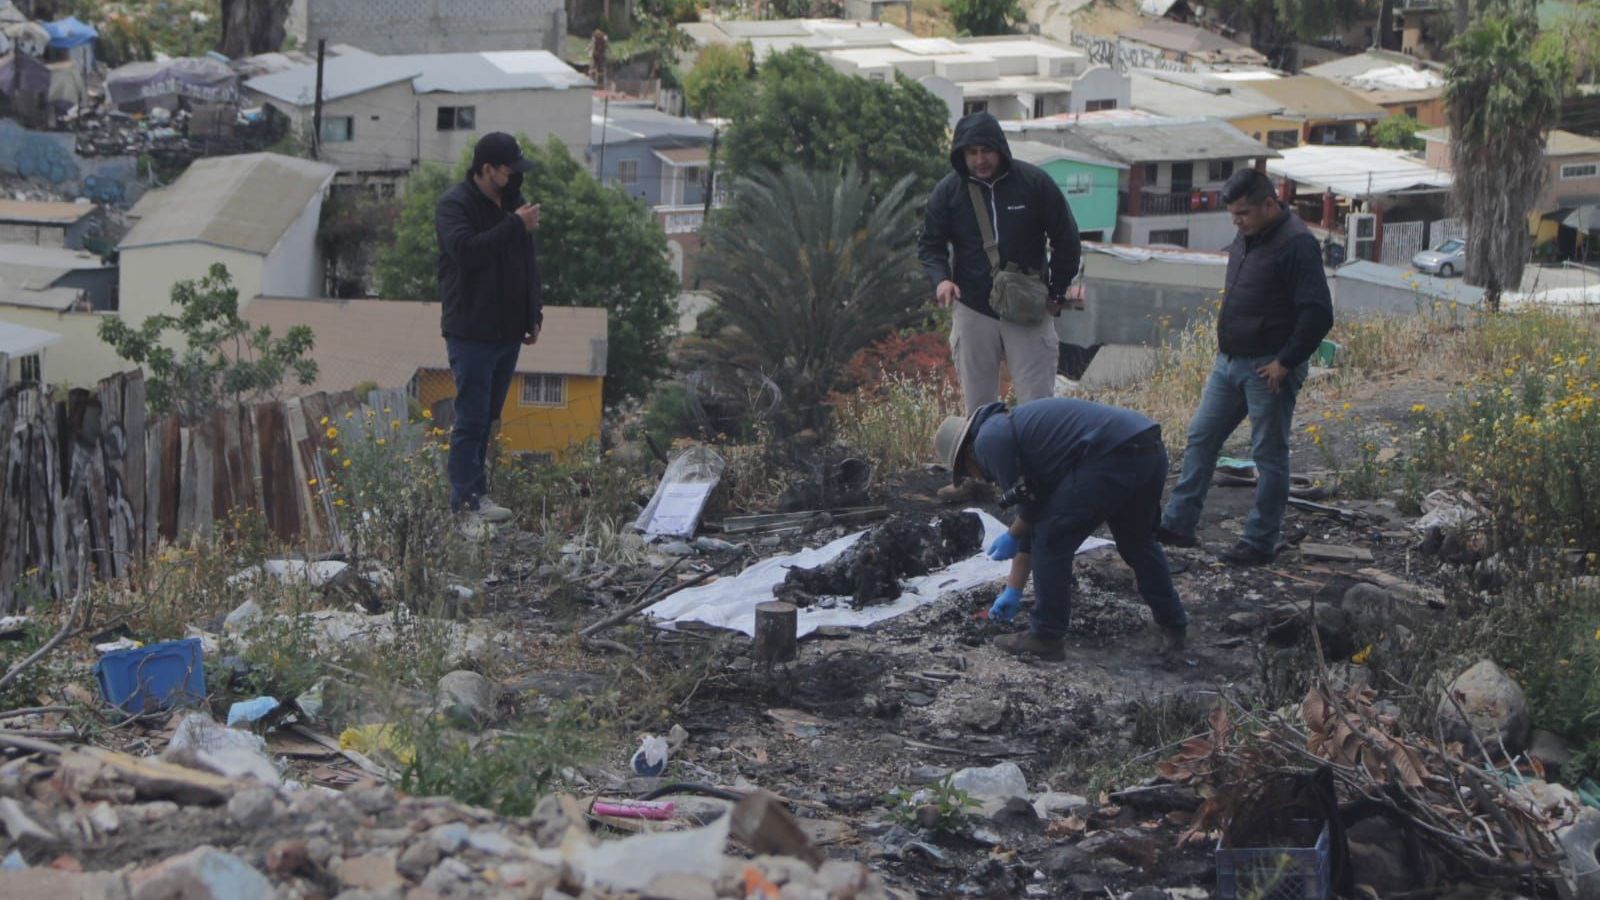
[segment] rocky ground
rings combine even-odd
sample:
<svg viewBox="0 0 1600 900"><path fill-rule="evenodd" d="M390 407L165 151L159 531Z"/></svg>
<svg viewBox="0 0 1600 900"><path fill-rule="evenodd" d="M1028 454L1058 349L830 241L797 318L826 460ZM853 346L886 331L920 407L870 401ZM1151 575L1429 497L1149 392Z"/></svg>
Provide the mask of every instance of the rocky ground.
<svg viewBox="0 0 1600 900"><path fill-rule="evenodd" d="M752 661L745 638L659 631L634 620L580 643L572 634L630 601L667 561L587 572L559 588L528 559L529 535L500 535L502 565L486 583L478 620L462 627L497 677L471 712L490 728L517 710L619 694L661 698L631 738L563 775L563 791L525 818L503 818L447 800L408 798L383 785L387 764L309 730L270 729L263 749L288 767L283 783L260 787L229 762L172 752L177 716L102 736L126 755L29 743L50 714L10 721L13 760L0 768L1 845L0 894L7 896L201 897L722 896L1208 897L1218 885L1212 842L1178 840L1204 811L1205 790L1156 778L1157 764L1207 732L1206 713L1227 702L1267 709L1300 704L1321 658L1338 663L1440 615L1441 597L1470 572L1418 553L1414 522L1391 502L1322 497L1324 509L1292 508L1285 530L1292 543L1272 566L1239 570L1214 557L1234 539L1253 498L1249 487L1215 487L1201 527L1202 548L1170 553L1176 584L1193 617L1187 653L1162 658L1129 570L1109 549L1081 556L1066 662L1017 661L991 648L990 638L1009 629L983 618L994 588L941 597L870 629L824 629L801 643L797 660L771 670ZM1442 396L1444 385L1399 393L1382 383L1301 410L1302 423L1350 412L1365 419L1358 433L1392 455L1403 454L1409 406ZM764 557L853 531L839 524L816 532L747 542L707 540L672 576L685 584L747 552ZM902 514L933 514L942 473L925 470L880 478L872 498ZM629 762L645 730L667 735L671 753L660 778L636 776ZM677 804L664 821L598 814L591 802L651 797ZM1336 489L1309 434L1297 432L1297 469ZM153 772L141 757L164 748L173 766Z"/></svg>

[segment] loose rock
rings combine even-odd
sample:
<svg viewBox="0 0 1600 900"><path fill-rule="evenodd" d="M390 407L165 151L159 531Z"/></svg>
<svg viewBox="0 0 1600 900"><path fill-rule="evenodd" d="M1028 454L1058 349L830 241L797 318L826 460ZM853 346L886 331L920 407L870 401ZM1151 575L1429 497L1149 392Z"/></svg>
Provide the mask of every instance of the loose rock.
<svg viewBox="0 0 1600 900"><path fill-rule="evenodd" d="M1527 702L1522 689L1491 660L1481 660L1451 682L1438 704L1438 714L1445 730L1445 738L1472 745L1473 732L1491 752L1497 753L1502 741L1507 753L1518 754L1528 745L1531 726ZM1456 707L1457 702L1466 716L1465 722Z"/></svg>

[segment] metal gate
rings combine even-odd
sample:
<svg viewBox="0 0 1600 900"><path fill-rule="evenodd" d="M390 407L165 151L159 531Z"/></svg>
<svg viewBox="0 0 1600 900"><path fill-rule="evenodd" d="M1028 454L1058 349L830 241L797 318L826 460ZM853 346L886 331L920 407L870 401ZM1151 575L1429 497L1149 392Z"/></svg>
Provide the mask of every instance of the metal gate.
<svg viewBox="0 0 1600 900"><path fill-rule="evenodd" d="M1425 248L1426 222L1384 223L1381 254L1378 261L1391 266L1407 266L1415 254Z"/></svg>
<svg viewBox="0 0 1600 900"><path fill-rule="evenodd" d="M1465 238L1466 232L1464 220L1457 218L1448 218L1434 221L1430 226L1429 248L1435 248L1453 238Z"/></svg>

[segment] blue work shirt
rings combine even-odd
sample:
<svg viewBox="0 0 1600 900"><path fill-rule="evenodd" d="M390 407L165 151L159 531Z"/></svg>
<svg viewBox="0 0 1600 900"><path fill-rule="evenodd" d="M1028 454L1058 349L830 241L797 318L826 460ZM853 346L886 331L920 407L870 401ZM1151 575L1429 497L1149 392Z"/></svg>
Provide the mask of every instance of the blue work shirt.
<svg viewBox="0 0 1600 900"><path fill-rule="evenodd" d="M1008 413L998 402L978 410L971 453L987 479L1008 491L1020 480L1026 479L1032 496L1031 502L1019 504L1019 513L1025 521L1036 521L1057 485L1079 464L1107 453L1158 426L1142 413L1085 400L1066 398L1046 398L1023 404Z"/></svg>

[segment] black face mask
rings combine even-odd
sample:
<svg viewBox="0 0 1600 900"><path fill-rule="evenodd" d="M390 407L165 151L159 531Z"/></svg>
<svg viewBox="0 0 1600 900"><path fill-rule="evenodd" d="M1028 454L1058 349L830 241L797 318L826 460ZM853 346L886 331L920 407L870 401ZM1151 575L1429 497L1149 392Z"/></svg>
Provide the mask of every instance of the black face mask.
<svg viewBox="0 0 1600 900"><path fill-rule="evenodd" d="M510 175L502 194L502 205L508 210L514 211L524 203L521 190L524 180L524 173L515 171Z"/></svg>

